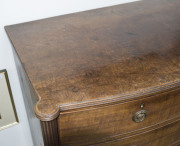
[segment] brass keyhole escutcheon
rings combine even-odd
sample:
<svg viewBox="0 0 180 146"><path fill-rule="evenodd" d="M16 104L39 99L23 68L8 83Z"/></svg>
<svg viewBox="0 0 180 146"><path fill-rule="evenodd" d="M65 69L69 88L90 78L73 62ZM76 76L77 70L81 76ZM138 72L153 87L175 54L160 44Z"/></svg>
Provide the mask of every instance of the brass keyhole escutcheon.
<svg viewBox="0 0 180 146"><path fill-rule="evenodd" d="M137 112L136 112L133 117L133 119L132 117L133 121L138 123L144 121L147 115L147 111L145 110L141 110Z"/></svg>

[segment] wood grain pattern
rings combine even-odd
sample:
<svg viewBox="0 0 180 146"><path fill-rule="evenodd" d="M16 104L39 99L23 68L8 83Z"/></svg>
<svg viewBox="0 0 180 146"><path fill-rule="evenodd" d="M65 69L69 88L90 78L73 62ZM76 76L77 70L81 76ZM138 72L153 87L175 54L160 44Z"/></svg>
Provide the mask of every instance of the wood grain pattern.
<svg viewBox="0 0 180 146"><path fill-rule="evenodd" d="M29 94L28 99L31 98L36 116L41 120L41 124L45 146L72 145L123 145L151 145L156 146L163 145L179 145L180 137L180 65L180 0L144 0L138 2L115 6L72 14L39 20L5 27L7 33L12 43L15 50L15 55L18 60L16 63L21 65L19 73L23 88ZM133 115L138 111L143 109L147 111L147 116L145 120L139 123L135 123L132 119ZM142 109L140 106L143 102L145 106ZM37 103L34 97L37 97Z"/></svg>
<svg viewBox="0 0 180 146"><path fill-rule="evenodd" d="M58 124L60 125L59 130L60 135L59 137L62 145L87 145L97 143L104 142L116 139L120 137L126 137L130 135L138 134L149 130L155 129L159 126L165 122L170 123L166 121L171 120L171 122L176 122L174 121L180 120L180 89L177 90L153 96L143 98L138 100L134 100L130 102L120 103L116 103L116 104L93 108L85 108L80 110L74 111L74 110L66 112L61 113L58 119ZM143 109L147 111L147 116L145 120L139 123L135 123L132 119L133 115L138 111ZM139 107L144 103L144 108Z"/></svg>
<svg viewBox="0 0 180 146"><path fill-rule="evenodd" d="M179 87L180 79L180 26L180 0L175 0L171 1L167 0L145 0L137 2L121 5L73 14L34 21L5 27L8 35L16 51L20 58L22 63L33 86L38 94L39 102L36 104L35 111L39 119L46 121L55 119L63 109L72 109L81 106L86 106L89 102L96 105L96 101L111 102L110 98L121 100L122 95L128 94L133 95L138 91L142 91L142 95L148 92L153 88L160 87L167 84L174 85L175 81Z"/></svg>
<svg viewBox="0 0 180 146"><path fill-rule="evenodd" d="M179 137L180 133L180 121L179 121L165 127L152 131L151 131L147 133L143 133L139 135L136 135L131 137L127 137L124 139L117 140L101 144L94 145L97 146L178 146L180 145L180 141Z"/></svg>
<svg viewBox="0 0 180 146"><path fill-rule="evenodd" d="M59 146L59 136L58 131L57 120L55 119L56 120L48 121L41 121L41 125L44 139L44 145L47 146Z"/></svg>

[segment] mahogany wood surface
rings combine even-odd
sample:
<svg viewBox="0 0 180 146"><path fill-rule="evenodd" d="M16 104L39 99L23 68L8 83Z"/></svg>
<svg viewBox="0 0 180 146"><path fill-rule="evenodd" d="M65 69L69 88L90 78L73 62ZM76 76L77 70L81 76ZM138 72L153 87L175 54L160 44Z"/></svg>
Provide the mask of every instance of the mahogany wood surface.
<svg viewBox="0 0 180 146"><path fill-rule="evenodd" d="M58 121L59 126L60 124L59 131L60 135L59 138L62 145L78 145L83 144L81 145L87 144L86 145L108 141L121 137L125 137L128 135L132 135L144 132L150 129L156 129L160 126L165 124L163 123L167 121L167 125L170 122L180 120L180 89L170 92L144 98L123 103L116 103L116 104L93 108L87 108L75 111L67 112L60 114ZM147 111L147 116L145 120L139 123L134 122L132 119L133 115L138 111L142 110L142 109ZM144 108L139 107L144 103Z"/></svg>
<svg viewBox="0 0 180 146"><path fill-rule="evenodd" d="M178 146L180 145L180 141L179 137L180 133L180 121L167 126L166 128L162 128L152 131L151 131L147 133L142 133L142 134L130 137L128 137L124 139L117 140L101 144L94 145L97 146Z"/></svg>
<svg viewBox="0 0 180 146"><path fill-rule="evenodd" d="M15 56L18 61L17 66L20 64L19 75L25 77L22 82L27 83L24 94L28 93L28 100L32 97L31 102L34 107L35 115L41 120L41 124L45 146L68 145L140 145L178 145L180 140L179 130L180 112L180 0L145 0L137 2L82 12L23 23L4 27L15 50ZM143 109L147 111L147 116L145 120L139 123L135 123L132 119L133 115L138 111ZM144 108L139 107L144 102ZM37 97L38 102L35 102Z"/></svg>
<svg viewBox="0 0 180 146"><path fill-rule="evenodd" d="M86 106L88 102L97 103L101 103L102 99L111 102L111 97L120 100L122 95L127 94L134 94L139 90L144 94L153 87L160 86L170 83L180 82L180 26L180 0L175 0L171 1L167 0L144 0L142 1L120 5L73 14L44 19L5 27L5 28L14 47L33 86L38 94L39 101L36 105L35 110L37 117L44 121L48 121L57 118L60 111L63 111L63 107L74 108L81 106Z"/></svg>
<svg viewBox="0 0 180 146"><path fill-rule="evenodd" d="M57 120L55 119L56 120L48 121L41 121L41 125L44 139L44 142L45 146L57 146L61 145L59 143L59 138L58 129Z"/></svg>

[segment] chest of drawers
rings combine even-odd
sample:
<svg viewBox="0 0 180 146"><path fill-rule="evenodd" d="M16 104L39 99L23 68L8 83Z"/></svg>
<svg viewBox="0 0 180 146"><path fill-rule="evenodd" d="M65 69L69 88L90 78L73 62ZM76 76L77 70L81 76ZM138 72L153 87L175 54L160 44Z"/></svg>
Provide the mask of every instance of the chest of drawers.
<svg viewBox="0 0 180 146"><path fill-rule="evenodd" d="M180 32L180 0L175 0L171 1L167 0L145 0L137 2L88 11L67 15L54 17L5 27L7 33L13 46L14 55L17 67L22 89L27 107L30 113L30 119L34 119L33 114L40 120L43 137L45 146L72 145L142 145L162 146L169 145L178 145L180 141ZM30 122L32 129L36 129L36 127ZM33 136L36 137L34 132Z"/></svg>

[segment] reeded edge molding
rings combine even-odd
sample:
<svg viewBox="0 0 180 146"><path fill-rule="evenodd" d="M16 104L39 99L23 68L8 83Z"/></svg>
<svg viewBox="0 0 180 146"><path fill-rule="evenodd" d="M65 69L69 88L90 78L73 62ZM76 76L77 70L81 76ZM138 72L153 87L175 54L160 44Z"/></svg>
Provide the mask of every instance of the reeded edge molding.
<svg viewBox="0 0 180 146"><path fill-rule="evenodd" d="M62 112L70 110L82 108L87 107L95 106L99 105L112 104L116 102L125 102L133 100L138 99L145 97L153 96L154 95L161 94L168 91L172 91L176 89L180 89L180 80L178 80L176 81L167 83L159 86L154 86L156 87L149 88L142 90L137 91L124 94L113 96L103 98L94 100L90 100L82 102L77 102L66 104L59 105L60 111Z"/></svg>
<svg viewBox="0 0 180 146"><path fill-rule="evenodd" d="M142 98L151 96L165 93L166 92L175 90L180 89L180 80L177 81L173 82L172 82L162 85L154 87L141 90L134 92L129 93L115 96L103 98L95 100L90 100L83 102L76 102L68 104L63 104L53 108L56 110L53 110L53 112L49 114L43 114L39 111L38 110L38 103L40 103L41 99L38 94L39 100L36 104L35 103L34 109L36 116L42 121L50 121L56 119L60 114L60 112L66 112L71 110L75 110L87 107L102 106L109 104L114 104L117 102L122 102L120 103L127 102L134 100L137 100Z"/></svg>
<svg viewBox="0 0 180 146"><path fill-rule="evenodd" d="M51 121L43 121L39 122L41 123L42 133L43 131L44 146L58 146L60 145L59 142L58 126L57 119L55 119Z"/></svg>

